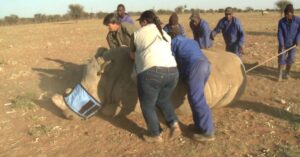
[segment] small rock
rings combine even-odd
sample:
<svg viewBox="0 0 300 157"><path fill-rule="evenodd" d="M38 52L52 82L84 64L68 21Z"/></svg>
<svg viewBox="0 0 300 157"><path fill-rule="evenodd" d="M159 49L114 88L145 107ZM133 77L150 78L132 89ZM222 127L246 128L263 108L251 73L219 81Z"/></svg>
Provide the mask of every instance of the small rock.
<svg viewBox="0 0 300 157"><path fill-rule="evenodd" d="M47 45L48 47L53 45L52 44L51 42L47 42Z"/></svg>
<svg viewBox="0 0 300 157"><path fill-rule="evenodd" d="M280 102L282 104L286 104L286 101L283 99L281 99Z"/></svg>

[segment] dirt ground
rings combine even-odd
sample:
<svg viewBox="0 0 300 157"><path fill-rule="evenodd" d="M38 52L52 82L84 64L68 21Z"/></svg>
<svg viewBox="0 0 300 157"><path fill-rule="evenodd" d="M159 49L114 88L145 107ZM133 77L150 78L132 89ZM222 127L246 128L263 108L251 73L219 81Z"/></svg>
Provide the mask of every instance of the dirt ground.
<svg viewBox="0 0 300 157"><path fill-rule="evenodd" d="M82 156L143 156L147 157L160 156L246 157L295 157L300 156L300 58L297 53L296 62L292 69L291 79L280 82L276 82L277 70L277 63L276 59L247 74L248 83L247 88L240 101L227 107L213 109L213 116L216 128L216 141L209 143L196 143L191 138L192 131L187 125L192 124L192 116L179 116L184 137L173 141L168 139L168 129L164 125L163 144L147 144L142 139L142 135L145 131L145 124L141 115L135 114L125 117L108 118L100 114L86 121L75 121L65 120L59 110L50 102L50 97L55 93L63 93L67 87L73 87L80 81L83 63L94 54L98 46L108 46L105 40L107 28L102 25L102 20L93 19L74 22L67 22L10 26L0 27L0 153L0 157L9 156L57 157ZM241 57L247 68L250 63L265 61L277 53L277 25L279 18L279 14L275 13L262 16L258 13L242 13L235 15L241 20L246 36L245 54ZM210 27L214 27L223 14L203 14L202 17L209 23ZM192 37L188 22L189 15L180 15L180 23L184 26L188 36ZM214 44L216 48L224 49L224 43L221 33L216 38ZM164 23L167 23L168 16L160 16Z"/></svg>

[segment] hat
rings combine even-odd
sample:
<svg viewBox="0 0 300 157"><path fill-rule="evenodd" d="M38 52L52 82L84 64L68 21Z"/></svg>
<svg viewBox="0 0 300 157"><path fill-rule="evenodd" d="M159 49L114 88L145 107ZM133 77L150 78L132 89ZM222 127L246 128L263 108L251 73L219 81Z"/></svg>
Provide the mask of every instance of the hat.
<svg viewBox="0 0 300 157"><path fill-rule="evenodd" d="M192 13L192 14L189 19L191 20L195 20L200 19L200 17L199 13L194 13L196 12Z"/></svg>
<svg viewBox="0 0 300 157"><path fill-rule="evenodd" d="M144 11L137 20L138 21L148 20L146 21L150 23L154 23L156 22L160 24L163 24L160 20L155 14L152 10L146 10L148 11Z"/></svg>
<svg viewBox="0 0 300 157"><path fill-rule="evenodd" d="M231 7L227 7L225 10L225 14L232 14L233 13L233 9Z"/></svg>

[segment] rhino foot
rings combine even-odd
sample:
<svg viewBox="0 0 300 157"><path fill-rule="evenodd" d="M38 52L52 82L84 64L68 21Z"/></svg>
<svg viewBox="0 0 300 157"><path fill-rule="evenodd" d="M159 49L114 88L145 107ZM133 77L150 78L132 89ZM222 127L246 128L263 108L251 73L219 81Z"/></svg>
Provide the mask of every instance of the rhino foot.
<svg viewBox="0 0 300 157"><path fill-rule="evenodd" d="M121 107L111 104L107 104L101 109L101 113L106 116L113 117L117 116L120 112L121 111Z"/></svg>

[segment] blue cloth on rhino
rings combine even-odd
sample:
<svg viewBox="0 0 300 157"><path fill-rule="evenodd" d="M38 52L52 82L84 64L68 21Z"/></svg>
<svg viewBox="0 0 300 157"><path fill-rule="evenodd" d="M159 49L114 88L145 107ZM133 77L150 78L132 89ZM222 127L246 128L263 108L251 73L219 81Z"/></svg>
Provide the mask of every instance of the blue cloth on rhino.
<svg viewBox="0 0 300 157"><path fill-rule="evenodd" d="M71 92L70 94L65 97L64 96L64 100L67 105L70 109L81 117L85 119L89 118L95 114L102 106L101 103L100 103L87 92L81 84L78 84Z"/></svg>
<svg viewBox="0 0 300 157"><path fill-rule="evenodd" d="M191 108L193 115L193 119L196 127L201 133L210 135L214 132L214 128L213 124L211 111L206 101L204 93L204 88L210 74L210 64L208 60L201 50L200 50L199 46L197 42L191 39L189 39L181 35L177 35L176 37L172 39L172 51L177 61L180 74L181 78L187 83L188 87L188 98Z"/></svg>
<svg viewBox="0 0 300 157"><path fill-rule="evenodd" d="M285 17L280 20L278 24L278 32L277 34L279 45L278 53L280 53L282 50L287 49L291 47L296 44L299 44L300 42L300 18L296 16L294 16L292 20L289 22ZM284 54L280 55L278 58L278 63L282 65L288 64L292 64L294 61L296 50L295 48Z"/></svg>
<svg viewBox="0 0 300 157"><path fill-rule="evenodd" d="M226 46L226 51L232 52L239 56L241 55L240 48L241 47L244 45L244 34L243 29L241 25L239 20L235 17L234 18L233 16L231 21L228 21L224 16L218 23L216 27L213 31L212 33L215 34L219 33L222 31L223 36Z"/></svg>

